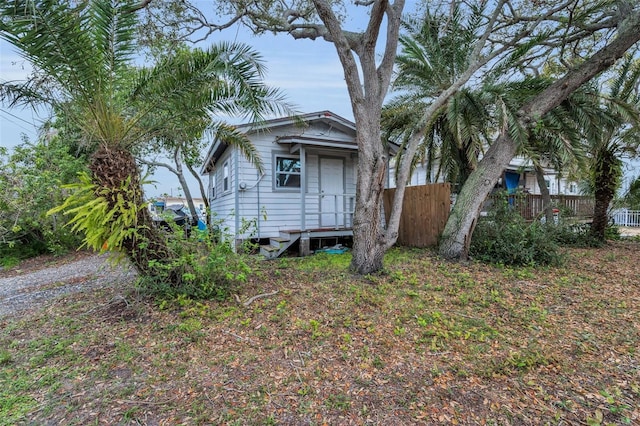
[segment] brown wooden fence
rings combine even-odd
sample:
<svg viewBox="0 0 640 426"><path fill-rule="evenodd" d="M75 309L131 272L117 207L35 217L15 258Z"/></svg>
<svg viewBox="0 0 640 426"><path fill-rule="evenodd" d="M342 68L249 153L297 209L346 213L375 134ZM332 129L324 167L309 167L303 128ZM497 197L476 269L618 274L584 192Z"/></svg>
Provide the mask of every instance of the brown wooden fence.
<svg viewBox="0 0 640 426"><path fill-rule="evenodd" d="M593 216L594 202L593 198L582 196L560 195L551 195L551 203L554 208L558 208L564 211L569 211L572 216L579 218L587 218ZM528 220L532 220L539 216L543 215L543 203L541 195L527 194L520 194L512 197L513 204L524 218Z"/></svg>
<svg viewBox="0 0 640 426"><path fill-rule="evenodd" d="M449 215L450 207L450 183L433 184L406 187L399 229L398 245L414 247L427 247L437 245L439 237L443 230ZM384 193L384 204L387 221L396 189L387 189Z"/></svg>

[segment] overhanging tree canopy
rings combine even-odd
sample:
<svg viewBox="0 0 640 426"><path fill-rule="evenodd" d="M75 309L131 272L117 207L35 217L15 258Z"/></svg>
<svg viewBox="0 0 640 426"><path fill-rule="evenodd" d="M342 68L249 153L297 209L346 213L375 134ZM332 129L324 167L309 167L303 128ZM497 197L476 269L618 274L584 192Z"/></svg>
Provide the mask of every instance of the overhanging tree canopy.
<svg viewBox="0 0 640 426"><path fill-rule="evenodd" d="M242 22L258 33L270 31L285 32L296 38L323 39L333 44L342 64L358 132L359 157L352 269L363 274L382 269L384 252L396 241L404 190L415 154L424 136L426 126L447 100L462 88L479 80L488 69L500 66L515 75L525 68L537 68L550 57L557 57L568 69L565 78L521 109L519 115L524 129L529 129L544 112L549 111L583 83L608 67L639 39L640 5L627 1L594 2L587 0L569 0L554 2L531 2L527 0L511 0L459 2L455 0L444 3L436 13L446 15L459 5L466 16L476 16L480 23L472 33L473 41L466 65L454 78L434 94L433 101L422 113L415 130L407 140L405 154L398 167L397 182L398 187L386 227L382 225L381 209L387 160L387 151L381 139L380 126L381 106L388 91L400 30L400 19L405 7L405 1L374 0L353 2L354 7L366 8L367 16L363 30L347 30L340 17L353 12L342 3L324 0L281 2L258 1L250 2L215 2L216 16L228 18L220 22L212 22L207 18L213 14L187 2L180 19L189 25L189 30L215 31L224 29L237 22ZM463 190L445 231L441 253L450 258L464 257L480 206L486 195L515 153L514 145L508 135L501 135ZM583 58L576 58L575 52L583 54Z"/></svg>

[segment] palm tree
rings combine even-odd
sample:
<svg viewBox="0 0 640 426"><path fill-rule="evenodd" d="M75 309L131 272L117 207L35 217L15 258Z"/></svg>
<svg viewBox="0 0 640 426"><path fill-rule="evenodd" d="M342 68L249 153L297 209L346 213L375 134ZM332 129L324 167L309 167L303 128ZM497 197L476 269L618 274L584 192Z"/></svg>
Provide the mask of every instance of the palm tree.
<svg viewBox="0 0 640 426"><path fill-rule="evenodd" d="M622 155L635 156L640 145L640 95L638 91L638 84L640 80L640 61L628 55L620 66L615 70L613 78L607 82L608 92L600 106L603 113L608 119L588 128L589 162L589 182L595 197L594 215L591 230L592 236L598 240L604 242L606 229L608 222L608 210L611 202L614 198L621 182L622 172Z"/></svg>
<svg viewBox="0 0 640 426"><path fill-rule="evenodd" d="M76 224L87 231L87 244L95 248L121 248L142 274L156 274L155 263L169 261L173 255L162 233L152 226L151 218L144 202L140 173L133 153L141 144L179 134L190 122L206 123L213 112L248 114L257 121L269 113L287 110L280 93L261 82L264 68L258 55L245 45L224 43L206 50L194 50L161 60L151 68L134 69L133 62L135 49L134 36L137 18L131 1L97 0L75 3L64 0L12 0L1 4L0 36L18 49L23 57L34 65L36 75L24 82L1 84L0 99L10 104L47 104L77 126L83 142L94 149L89 166L91 174L77 199L81 204L66 203L76 215ZM246 140L235 138L246 154L260 164L253 148ZM168 278L174 285L182 279L177 271ZM219 128L228 129L221 123L217 123Z"/></svg>
<svg viewBox="0 0 640 426"><path fill-rule="evenodd" d="M478 10L465 17L458 6L452 10L449 16L437 16L427 10L422 20L410 19L402 23L408 32L400 37L399 42L402 49L396 59L398 71L392 87L403 92L383 108L382 125L387 137L403 146L431 101L454 83L467 68L475 38L475 31L480 23ZM435 179L441 175L454 184L461 185L475 168L477 160L485 145L490 118L487 113L487 106L481 92L463 88L453 95L443 107L438 110L427 125L424 139L413 162L414 167L421 163L429 170L437 169Z"/></svg>

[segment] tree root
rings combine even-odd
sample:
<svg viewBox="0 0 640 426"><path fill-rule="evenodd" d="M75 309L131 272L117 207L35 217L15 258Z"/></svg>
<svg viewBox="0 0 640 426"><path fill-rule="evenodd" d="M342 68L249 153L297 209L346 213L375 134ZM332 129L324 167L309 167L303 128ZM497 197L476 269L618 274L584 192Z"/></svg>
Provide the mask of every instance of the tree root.
<svg viewBox="0 0 640 426"><path fill-rule="evenodd" d="M277 294L280 292L277 290L272 292L259 294L252 297L248 299L244 302L241 302L239 296L235 294L236 301L241 304L245 307L247 307L256 300L262 298L272 296Z"/></svg>

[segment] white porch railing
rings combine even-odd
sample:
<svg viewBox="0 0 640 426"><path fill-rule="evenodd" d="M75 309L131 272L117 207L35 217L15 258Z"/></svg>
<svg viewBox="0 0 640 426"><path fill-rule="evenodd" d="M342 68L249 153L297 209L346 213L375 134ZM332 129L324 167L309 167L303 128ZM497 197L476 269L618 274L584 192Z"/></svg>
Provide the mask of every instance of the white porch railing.
<svg viewBox="0 0 640 426"><path fill-rule="evenodd" d="M308 193L305 193L305 200L304 223L302 223L302 230L318 228L331 228L336 229L351 228L353 225L353 216L355 208L355 194Z"/></svg>
<svg viewBox="0 0 640 426"><path fill-rule="evenodd" d="M640 211L636 210L620 209L611 211L611 216L615 224L619 226L632 227L640 227Z"/></svg>

